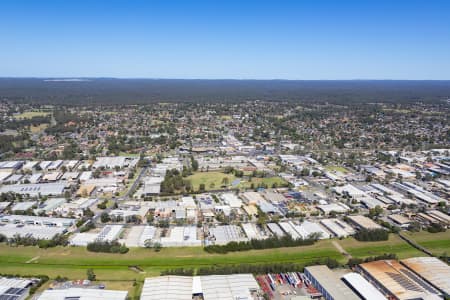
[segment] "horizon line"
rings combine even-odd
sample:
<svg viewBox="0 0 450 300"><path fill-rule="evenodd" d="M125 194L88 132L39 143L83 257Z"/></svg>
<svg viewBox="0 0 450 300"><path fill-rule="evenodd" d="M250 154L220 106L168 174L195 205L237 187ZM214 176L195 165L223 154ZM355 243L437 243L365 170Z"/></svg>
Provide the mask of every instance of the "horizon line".
<svg viewBox="0 0 450 300"><path fill-rule="evenodd" d="M59 80L69 82L71 79L73 83L78 80L89 79L107 79L130 80L194 80L217 81L223 80L236 81L450 81L450 79L401 79L379 78L361 78L339 79L296 79L274 78L200 78L187 78L153 77L122 77L100 76L30 76L0 76L0 79L40 79L44 80L46 79L55 82Z"/></svg>

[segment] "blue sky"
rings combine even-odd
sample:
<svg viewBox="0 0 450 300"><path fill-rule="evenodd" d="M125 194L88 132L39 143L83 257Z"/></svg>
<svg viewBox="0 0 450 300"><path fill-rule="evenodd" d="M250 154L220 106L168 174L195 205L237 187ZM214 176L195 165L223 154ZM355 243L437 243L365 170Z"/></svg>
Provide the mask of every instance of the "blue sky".
<svg viewBox="0 0 450 300"><path fill-rule="evenodd" d="M286 79L450 79L450 1L423 0L372 0L246 1L223 0L195 1L152 1L38 0L1 0L0 5L0 76L29 77L101 77L185 78Z"/></svg>

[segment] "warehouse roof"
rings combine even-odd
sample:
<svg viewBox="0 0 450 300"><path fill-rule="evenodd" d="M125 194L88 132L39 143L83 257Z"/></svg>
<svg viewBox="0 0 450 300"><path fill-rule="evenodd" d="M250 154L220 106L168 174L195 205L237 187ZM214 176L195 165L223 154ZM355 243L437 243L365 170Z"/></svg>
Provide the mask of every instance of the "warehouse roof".
<svg viewBox="0 0 450 300"><path fill-rule="evenodd" d="M194 295L203 295L203 299L208 300L233 300L237 299L244 300L251 300L251 292L260 289L252 274L232 274L230 275L219 275L197 276L192 277L184 276L167 276L148 278L145 280L141 295L141 300L191 300Z"/></svg>
<svg viewBox="0 0 450 300"><path fill-rule="evenodd" d="M141 296L141 300L188 300L192 299L192 277L184 276L162 276L160 277L146 278L143 286Z"/></svg>
<svg viewBox="0 0 450 300"><path fill-rule="evenodd" d="M336 274L331 271L327 266L323 265L313 266L305 267L305 271L312 275L313 278L320 283L321 286L336 300L359 300L359 298L350 288L345 285Z"/></svg>
<svg viewBox="0 0 450 300"><path fill-rule="evenodd" d="M410 269L433 285L433 286L437 288L448 295L450 295L450 266L443 262L437 258L433 257L416 257L402 260L401 263L405 265Z"/></svg>
<svg viewBox="0 0 450 300"><path fill-rule="evenodd" d="M61 289L45 290L37 300L64 300L68 299L85 300L99 300L103 299L114 300L125 300L127 297L128 291L106 290L102 289L82 288L70 288L66 289Z"/></svg>
<svg viewBox="0 0 450 300"><path fill-rule="evenodd" d="M253 299L251 296L251 291L255 291L259 289L258 285L252 274L233 274L231 275L219 275L201 276L201 285L203 288L203 296L205 300L235 300L233 299L248 300Z"/></svg>
<svg viewBox="0 0 450 300"><path fill-rule="evenodd" d="M395 260L380 260L361 264L359 266L365 273L370 275L370 277L376 281L397 298L401 300L412 299L421 299L422 297L439 294L440 293L412 272Z"/></svg>
<svg viewBox="0 0 450 300"><path fill-rule="evenodd" d="M50 195L59 195L63 193L67 183L46 183L44 184L28 184L6 185L0 188L0 193L5 193L10 192L22 194L29 194L30 196L34 196L43 195L41 196Z"/></svg>
<svg viewBox="0 0 450 300"><path fill-rule="evenodd" d="M387 298L377 289L363 277L357 273L352 273L347 274L343 276L344 281L348 283L363 299L368 300L386 300Z"/></svg>
<svg viewBox="0 0 450 300"><path fill-rule="evenodd" d="M372 229L381 229L382 227L369 218L364 216L358 215L354 216L348 216L348 219L355 223L357 225L362 228L371 230Z"/></svg>

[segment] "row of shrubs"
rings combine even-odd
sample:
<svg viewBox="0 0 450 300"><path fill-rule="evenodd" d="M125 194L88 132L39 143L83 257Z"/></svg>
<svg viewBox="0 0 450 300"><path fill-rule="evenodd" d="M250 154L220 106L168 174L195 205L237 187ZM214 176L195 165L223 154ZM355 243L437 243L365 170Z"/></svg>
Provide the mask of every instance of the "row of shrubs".
<svg viewBox="0 0 450 300"><path fill-rule="evenodd" d="M326 265L330 268L336 268L340 266L339 262L335 259L331 258L327 258L323 259L316 259L304 264L292 263L280 263L258 264L242 264L222 266L208 267L200 268L196 270L194 269L185 269L181 268L162 271L160 275L181 275L185 276L200 275L223 275L239 273L249 273L258 274L275 273L303 271L304 267L312 265Z"/></svg>
<svg viewBox="0 0 450 300"><path fill-rule="evenodd" d="M66 246L69 244L67 235L57 234L53 239L47 240L37 239L33 237L29 236L24 236L16 235L9 239L5 236L0 234L0 242L5 242L12 246L37 246L40 248L47 248L59 246Z"/></svg>
<svg viewBox="0 0 450 300"><path fill-rule="evenodd" d="M365 229L361 229L354 235L355 239L359 241L384 241L388 240L389 236L389 231L388 231L384 229L375 229L369 230Z"/></svg>
<svg viewBox="0 0 450 300"><path fill-rule="evenodd" d="M229 252L244 251L255 249L267 249L271 248L292 247L308 245L312 245L318 240L319 236L317 235L313 235L307 239L294 239L288 235L284 235L286 236L280 237L275 236L270 238L260 240L256 239L253 239L249 241L235 242L231 242L224 245L213 245L207 246L203 249L209 253L217 253L224 254Z"/></svg>
<svg viewBox="0 0 450 300"><path fill-rule="evenodd" d="M126 247L125 244L120 244L120 243L116 241L111 241L113 242L97 242L89 243L87 246L87 250L93 252L115 253L126 254L129 250L130 249Z"/></svg>

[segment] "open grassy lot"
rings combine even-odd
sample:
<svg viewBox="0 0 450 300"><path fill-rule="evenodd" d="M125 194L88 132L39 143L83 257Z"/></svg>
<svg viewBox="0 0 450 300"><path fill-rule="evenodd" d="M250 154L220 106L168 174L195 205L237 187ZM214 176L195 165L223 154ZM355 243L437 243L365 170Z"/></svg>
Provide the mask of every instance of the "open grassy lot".
<svg viewBox="0 0 450 300"><path fill-rule="evenodd" d="M350 172L345 168L341 166L329 165L327 166L325 166L325 168L327 171L331 171L340 172L344 174L346 174Z"/></svg>
<svg viewBox="0 0 450 300"><path fill-rule="evenodd" d="M38 133L43 131L50 125L43 123L45 124L41 124L37 126L30 126L30 129L31 133Z"/></svg>
<svg viewBox="0 0 450 300"><path fill-rule="evenodd" d="M12 248L6 245L0 245L0 269L5 273L24 274L46 274L53 278L59 275L75 279L84 278L88 268L94 269L98 280L114 281L119 280L130 280L159 275L160 270L176 268L196 268L217 265L242 264L242 263L253 264L280 262L295 262L300 263L328 257L343 261L343 256L332 246L331 241L320 241L315 245L311 246L248 251L231 253L223 255L217 254L208 254L200 247L172 248L163 248L159 253L151 250L142 248L132 248L129 253L123 255L117 254L93 253L81 247L58 247L46 250L33 247L20 247ZM144 274L128 268L135 265L145 270ZM33 262L27 263L33 258Z"/></svg>
<svg viewBox="0 0 450 300"><path fill-rule="evenodd" d="M243 188L251 188L252 182L254 186L254 188L258 187L258 185L262 184L267 185L268 188L272 188L272 187L275 183L277 187L281 187L287 184L285 180L280 177L256 178L257 177L255 177L250 181L244 181L240 183L238 187Z"/></svg>
<svg viewBox="0 0 450 300"><path fill-rule="evenodd" d="M280 187L286 184L286 181L280 177L276 177L260 178L253 177L251 181L243 180L234 176L234 174L227 174L220 172L214 171L209 172L197 172L187 178L192 184L194 189L198 190L201 183L205 184L205 190L215 190L222 189L223 183L223 178L228 178L228 188L238 188L242 189L245 188L250 189L253 182L255 189L260 184L264 184L271 188L275 182L278 187ZM232 184L234 180L242 180L237 186L233 186Z"/></svg>
<svg viewBox="0 0 450 300"><path fill-rule="evenodd" d="M426 231L416 232L413 233L409 232L404 233L407 237L429 250L435 255L440 255L446 252L450 255L450 229L445 232L435 233L430 233Z"/></svg>
<svg viewBox="0 0 450 300"><path fill-rule="evenodd" d="M390 234L388 241L366 242L362 242L358 241L353 238L349 238L339 241L339 243L348 253L354 257L359 257L361 258L371 256L375 256L380 255L386 253L392 253L397 254L398 258L403 258L415 256L424 256L424 253L416 249L408 244L395 234Z"/></svg>
<svg viewBox="0 0 450 300"><path fill-rule="evenodd" d="M212 172L197 172L192 175L187 177L187 181L189 179L194 189L194 190L198 190L200 184L205 184L205 190L214 190L221 189L222 183L223 178L228 178L228 182L231 186L231 183L237 178L232 174L227 174L220 172L210 171Z"/></svg>
<svg viewBox="0 0 450 300"><path fill-rule="evenodd" d="M28 111L20 114L14 115L14 118L17 119L30 119L34 117L42 116L46 116L51 114L50 112L40 111Z"/></svg>
<svg viewBox="0 0 450 300"><path fill-rule="evenodd" d="M164 248L159 252L143 248L131 248L127 254L109 254L88 252L84 247L59 247L48 249L40 249L36 247L10 247L4 244L0 244L0 269L2 273L29 275L45 274L53 278L59 275L74 279L85 278L87 269L92 268L97 276L97 280L114 282L119 281L141 281L146 277L159 275L162 270L178 268L191 268L195 269L203 267L245 264L260 264L281 262L304 263L326 258L333 258L344 264L347 260L333 245L331 240L322 240L311 246L246 251L223 254L208 254L200 247ZM388 241L372 242L359 242L352 238L343 239L337 242L354 257L364 257L380 255L386 253L395 253L400 258L426 255L401 240L396 234L391 234ZM446 235L434 236L438 240L433 240L433 235L428 236L424 233L416 237L431 245L442 238L446 238ZM129 266L139 266L144 272L133 269Z"/></svg>

